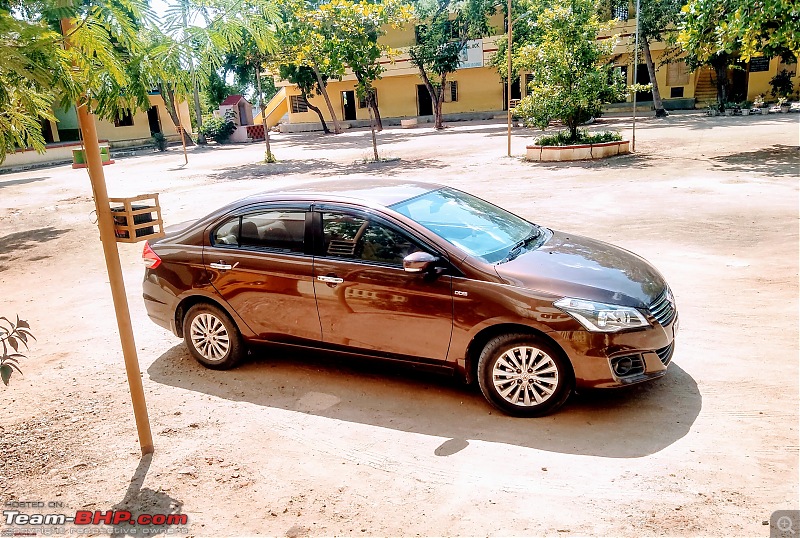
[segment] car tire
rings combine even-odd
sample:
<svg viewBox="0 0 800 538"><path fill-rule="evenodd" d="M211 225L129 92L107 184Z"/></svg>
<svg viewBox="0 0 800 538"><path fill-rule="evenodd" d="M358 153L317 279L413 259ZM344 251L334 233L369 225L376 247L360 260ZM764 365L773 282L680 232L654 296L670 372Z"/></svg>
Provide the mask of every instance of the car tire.
<svg viewBox="0 0 800 538"><path fill-rule="evenodd" d="M184 318L183 328L184 340L192 356L201 364L211 369L223 370L232 368L238 364L242 357L243 343L238 328L228 314L217 306L205 303L200 303L191 307Z"/></svg>
<svg viewBox="0 0 800 538"><path fill-rule="evenodd" d="M487 400L494 406L509 415L523 417L536 417L552 413L565 403L574 386L574 375L570 364L561 350L529 334L506 334L494 338L487 343L479 357L477 371L480 389Z"/></svg>

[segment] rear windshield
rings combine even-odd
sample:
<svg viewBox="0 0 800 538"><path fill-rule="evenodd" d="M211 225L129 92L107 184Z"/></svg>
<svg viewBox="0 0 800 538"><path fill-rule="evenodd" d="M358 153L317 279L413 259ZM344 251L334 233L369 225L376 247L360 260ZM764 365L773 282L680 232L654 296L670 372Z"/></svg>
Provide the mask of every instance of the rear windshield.
<svg viewBox="0 0 800 538"><path fill-rule="evenodd" d="M454 189L442 188L411 199L400 202L390 206L393 210L413 220L469 254L490 263L499 262L506 259L515 246L527 238L540 235L538 226L488 202Z"/></svg>

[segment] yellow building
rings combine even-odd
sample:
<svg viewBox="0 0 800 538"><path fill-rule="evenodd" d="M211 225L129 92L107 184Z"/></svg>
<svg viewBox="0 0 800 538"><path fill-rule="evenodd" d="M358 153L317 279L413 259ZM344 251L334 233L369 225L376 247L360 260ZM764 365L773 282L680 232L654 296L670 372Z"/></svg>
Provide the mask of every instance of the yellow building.
<svg viewBox="0 0 800 538"><path fill-rule="evenodd" d="M112 149L151 144L151 134L161 132L169 141L180 141L180 134L168 112L160 93L149 94L150 108L118 118L114 121L96 119L97 134L100 141L109 145ZM80 138L76 109L72 107L65 110L53 110L58 122L42 120L42 131L47 144L45 153L41 154L30 148L20 150L7 154L6 159L0 166L0 170L12 169L46 163L68 162L72 160L72 151L80 148ZM181 125L191 133L190 117L188 105L185 101L178 104Z"/></svg>
<svg viewBox="0 0 800 538"><path fill-rule="evenodd" d="M497 41L506 39L505 34L490 36L469 42L463 58L462 67L448 76L443 113L446 119L488 119L502 114L506 107L506 83L489 64L497 49ZM431 100L415 66L411 62L408 52L415 39L414 24L401 29L388 29L380 41L399 53L392 59L384 58L380 60L385 69L381 79L374 82L380 112L385 125L398 124L402 119L417 118L421 121L432 121ZM701 108L717 99L712 69L705 68L691 73L685 62L677 61L660 65L666 52L664 43L652 43L651 48L659 89L667 109ZM795 86L800 82L796 65L784 65L779 58L765 59L754 58L740 69L730 69L731 101L753 101L756 96L763 95L769 101L769 80L782 69L795 72ZM295 86L286 81L276 81L279 91L266 108L267 120L270 127L282 122L281 129L289 132L321 129L317 114L309 109ZM369 114L364 102L359 102L355 93L356 79L351 73L341 79L328 81L327 90L338 119L351 127L368 125ZM626 9L615 13L618 21L607 35L601 35L597 39L616 39L611 60L622 72L628 84L634 84L633 51L636 23ZM511 87L511 99L519 99L526 94L526 82L530 82L530 74L523 74ZM330 128L330 114L322 96L313 96L309 102L321 110ZM638 83L649 84L649 75L642 57L637 72ZM498 13L491 21L491 27L498 29L504 28L503 15ZM643 109L651 105L651 93L636 96ZM632 106L625 102L607 107L611 109L628 109Z"/></svg>

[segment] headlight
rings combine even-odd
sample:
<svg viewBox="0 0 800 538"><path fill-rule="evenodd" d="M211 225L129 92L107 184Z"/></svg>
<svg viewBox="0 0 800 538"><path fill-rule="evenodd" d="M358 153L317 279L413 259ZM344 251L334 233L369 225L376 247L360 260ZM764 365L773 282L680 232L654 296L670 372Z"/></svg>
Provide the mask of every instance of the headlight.
<svg viewBox="0 0 800 538"><path fill-rule="evenodd" d="M588 330L595 332L616 332L622 330L650 326L643 315L635 308L601 303L580 299L565 297L553 303L557 307L569 314Z"/></svg>

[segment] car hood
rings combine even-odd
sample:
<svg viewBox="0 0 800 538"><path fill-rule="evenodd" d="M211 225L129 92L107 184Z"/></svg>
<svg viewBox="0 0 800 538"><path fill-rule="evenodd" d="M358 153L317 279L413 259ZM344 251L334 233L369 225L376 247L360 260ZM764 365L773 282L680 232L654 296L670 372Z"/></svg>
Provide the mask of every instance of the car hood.
<svg viewBox="0 0 800 538"><path fill-rule="evenodd" d="M644 259L630 252L610 244L585 237L554 231L552 237L537 249L524 252L512 260L495 266L498 275L511 285L545 291L553 294L633 307L646 308L663 291L666 284L659 272Z"/></svg>

